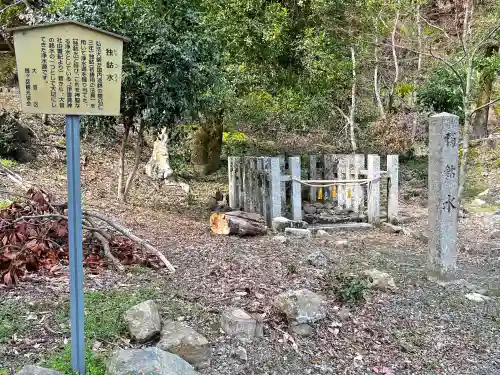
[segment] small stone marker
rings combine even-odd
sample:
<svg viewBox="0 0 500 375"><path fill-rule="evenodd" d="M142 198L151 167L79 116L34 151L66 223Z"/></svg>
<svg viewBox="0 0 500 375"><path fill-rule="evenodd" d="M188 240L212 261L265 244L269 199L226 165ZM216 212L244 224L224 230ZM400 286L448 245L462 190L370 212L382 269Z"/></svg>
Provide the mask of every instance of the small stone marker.
<svg viewBox="0 0 500 375"><path fill-rule="evenodd" d="M430 253L430 263L433 270L441 274L452 271L456 268L457 248L458 216L459 203L458 198L458 171L459 117L448 113L443 113L429 117L429 164L428 168L429 180L429 195L428 202L430 239L429 237Z"/></svg>

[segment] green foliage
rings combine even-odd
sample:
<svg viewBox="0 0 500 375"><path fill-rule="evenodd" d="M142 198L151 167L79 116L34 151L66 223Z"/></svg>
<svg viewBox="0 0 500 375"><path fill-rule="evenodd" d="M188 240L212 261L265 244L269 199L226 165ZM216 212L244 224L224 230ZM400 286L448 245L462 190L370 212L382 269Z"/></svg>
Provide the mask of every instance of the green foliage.
<svg viewBox="0 0 500 375"><path fill-rule="evenodd" d="M9 168L11 168L17 165L17 162L15 160L7 159L0 159L0 163L6 167Z"/></svg>
<svg viewBox="0 0 500 375"><path fill-rule="evenodd" d="M116 118L111 116L82 116L80 122L81 126L80 133L83 139L88 140L91 138L100 141L105 144L114 144L116 141Z"/></svg>
<svg viewBox="0 0 500 375"><path fill-rule="evenodd" d="M14 334L28 331L30 327L30 321L28 321L22 316L25 311L24 305L20 308L19 303L8 302L0 304L0 344L5 343L12 339L12 337Z"/></svg>
<svg viewBox="0 0 500 375"><path fill-rule="evenodd" d="M43 361L44 367L55 370L67 375L72 375L71 354L71 345L68 344L61 350L51 355ZM105 358L94 353L91 349L89 345L85 345L85 362L87 375L103 375L106 371L106 365Z"/></svg>
<svg viewBox="0 0 500 375"><path fill-rule="evenodd" d="M293 263L290 263L286 265L287 274L290 275L299 273L298 272L298 267L297 265Z"/></svg>
<svg viewBox="0 0 500 375"><path fill-rule="evenodd" d="M325 283L325 287L328 291L332 291L336 294L340 301L357 303L363 301L365 298L365 294L368 287L366 281L358 275L347 274L330 271L324 275L323 280Z"/></svg>
<svg viewBox="0 0 500 375"><path fill-rule="evenodd" d="M181 0L168 5L162 0L139 1L97 0L73 0L58 12L57 18L73 19L129 37L132 40L124 45L121 108L122 114L140 116L147 126L157 128L174 123L188 114L196 111L199 105L201 95L214 83L214 72L219 71L213 68L218 57L215 53L212 36L207 33L199 9L199 2L195 0Z"/></svg>
<svg viewBox="0 0 500 375"><path fill-rule="evenodd" d="M4 201L0 201L0 210L2 210L8 208L12 202L8 200Z"/></svg>
<svg viewBox="0 0 500 375"><path fill-rule="evenodd" d="M453 113L459 116L463 119L463 107L461 87L460 81L456 75L448 69L444 67L435 70L427 79L422 86L419 87L417 91L417 99L420 107L428 109L438 113L443 112Z"/></svg>
<svg viewBox="0 0 500 375"><path fill-rule="evenodd" d="M19 127L10 113L0 111L0 156L7 156L11 155L18 150L19 146L19 139L18 135Z"/></svg>
<svg viewBox="0 0 500 375"><path fill-rule="evenodd" d="M16 63L15 56L12 54L3 53L5 54L0 54L0 85L4 85L4 84L8 83L8 81L12 79L13 75L13 73L16 67Z"/></svg>
<svg viewBox="0 0 500 375"><path fill-rule="evenodd" d="M243 133L235 131L237 132L223 132L223 153L228 156L232 156L245 155L246 152L250 144L250 138Z"/></svg>
<svg viewBox="0 0 500 375"><path fill-rule="evenodd" d="M122 316L125 311L136 304L152 298L154 294L154 289L144 288L131 293L128 291L114 290L103 292L89 292L85 294L85 338L90 343L95 340L102 341L111 341L115 339L120 335L126 332L126 328L123 321ZM69 319L69 305L67 302L57 313L57 320L62 323L68 323Z"/></svg>

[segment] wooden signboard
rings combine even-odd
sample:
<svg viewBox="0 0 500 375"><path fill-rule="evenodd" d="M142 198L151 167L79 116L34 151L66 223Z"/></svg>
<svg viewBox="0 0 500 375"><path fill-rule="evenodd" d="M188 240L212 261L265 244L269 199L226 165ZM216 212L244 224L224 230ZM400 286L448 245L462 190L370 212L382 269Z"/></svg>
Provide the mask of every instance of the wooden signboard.
<svg viewBox="0 0 500 375"><path fill-rule="evenodd" d="M22 107L23 112L32 113L72 115L120 115L120 97L123 43L127 38L74 21L64 21L55 23L23 27L13 29Z"/></svg>

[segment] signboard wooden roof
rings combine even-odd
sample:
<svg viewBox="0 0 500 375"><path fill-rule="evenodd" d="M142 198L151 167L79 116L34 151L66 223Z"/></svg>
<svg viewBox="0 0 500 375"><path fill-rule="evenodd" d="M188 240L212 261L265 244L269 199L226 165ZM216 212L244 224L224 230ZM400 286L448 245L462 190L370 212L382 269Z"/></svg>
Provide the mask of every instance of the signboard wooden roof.
<svg viewBox="0 0 500 375"><path fill-rule="evenodd" d="M75 21L62 21L40 25L19 27L11 30L14 34L14 43L20 87L22 108L24 112L71 115L120 115L120 100L123 42L130 39Z"/></svg>

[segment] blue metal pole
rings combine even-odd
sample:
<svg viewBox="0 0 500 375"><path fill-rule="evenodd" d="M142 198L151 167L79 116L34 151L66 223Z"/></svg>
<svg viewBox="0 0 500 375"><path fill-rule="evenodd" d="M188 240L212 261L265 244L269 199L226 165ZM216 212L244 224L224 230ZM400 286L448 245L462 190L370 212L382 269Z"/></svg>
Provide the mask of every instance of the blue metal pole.
<svg viewBox="0 0 500 375"><path fill-rule="evenodd" d="M72 367L75 374L85 374L84 339L84 319L83 260L82 237L82 218L81 195L80 170L80 131L79 116L67 115L65 119L66 123L68 195L68 216L69 238L70 285L70 306Z"/></svg>

